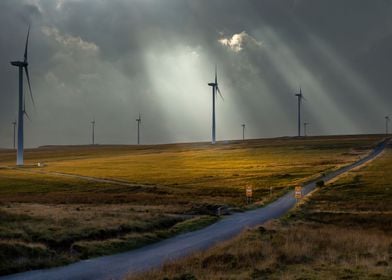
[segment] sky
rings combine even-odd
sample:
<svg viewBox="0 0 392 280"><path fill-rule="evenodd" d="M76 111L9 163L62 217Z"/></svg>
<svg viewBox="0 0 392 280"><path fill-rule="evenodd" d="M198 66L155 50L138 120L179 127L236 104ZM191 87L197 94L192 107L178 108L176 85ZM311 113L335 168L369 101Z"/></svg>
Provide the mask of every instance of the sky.
<svg viewBox="0 0 392 280"><path fill-rule="evenodd" d="M385 132L385 116L392 113L392 1L384 0L240 0L0 0L0 147L13 147L13 122L16 116L18 100L18 70L8 62L22 59L28 26L31 25L29 48L29 69L35 107L26 94L26 108L31 120L25 120L25 146L30 147L45 145L71 145L91 143L91 120L96 119L95 138L98 144L135 144L137 140L137 117L141 114L141 142L148 144L179 142L209 141L211 137L212 91L207 84L213 81L215 63L218 67L218 80L223 99L218 96L216 104L217 140L238 139L242 137L242 123L246 124L246 138L293 136L297 134L297 98L293 95L301 89L306 99L303 103L302 122L309 122L308 133L312 135L379 133Z"/></svg>

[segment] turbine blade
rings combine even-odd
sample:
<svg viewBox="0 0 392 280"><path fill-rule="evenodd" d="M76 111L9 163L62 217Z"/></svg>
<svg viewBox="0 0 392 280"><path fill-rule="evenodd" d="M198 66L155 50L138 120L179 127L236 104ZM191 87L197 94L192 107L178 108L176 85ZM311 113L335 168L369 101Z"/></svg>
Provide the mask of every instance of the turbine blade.
<svg viewBox="0 0 392 280"><path fill-rule="evenodd" d="M25 67L24 67L27 79L29 89L30 95L30 97L32 101L34 107L35 107L35 103L32 92L31 87L29 75L28 68L26 65Z"/></svg>
<svg viewBox="0 0 392 280"><path fill-rule="evenodd" d="M217 85L216 90L219 94L223 101L224 101L224 99L218 86Z"/></svg>
<svg viewBox="0 0 392 280"><path fill-rule="evenodd" d="M217 64L215 64L215 84L217 84Z"/></svg>
<svg viewBox="0 0 392 280"><path fill-rule="evenodd" d="M25 47L24 58L24 62L27 62L28 50L29 32L30 34L30 26L29 24L28 31L26 41Z"/></svg>
<svg viewBox="0 0 392 280"><path fill-rule="evenodd" d="M23 113L27 118L30 122L31 120L27 112L24 110Z"/></svg>

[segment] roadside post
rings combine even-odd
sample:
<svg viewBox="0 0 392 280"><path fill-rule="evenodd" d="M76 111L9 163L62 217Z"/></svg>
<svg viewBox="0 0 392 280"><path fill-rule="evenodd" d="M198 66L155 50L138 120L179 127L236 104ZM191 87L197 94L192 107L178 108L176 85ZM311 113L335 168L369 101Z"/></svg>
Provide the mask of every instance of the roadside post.
<svg viewBox="0 0 392 280"><path fill-rule="evenodd" d="M296 186L295 189L294 194L297 204L298 202L302 197L302 186Z"/></svg>
<svg viewBox="0 0 392 280"><path fill-rule="evenodd" d="M252 186L248 186L250 185L246 186L246 198L247 204L248 204L252 202L252 198L253 194Z"/></svg>

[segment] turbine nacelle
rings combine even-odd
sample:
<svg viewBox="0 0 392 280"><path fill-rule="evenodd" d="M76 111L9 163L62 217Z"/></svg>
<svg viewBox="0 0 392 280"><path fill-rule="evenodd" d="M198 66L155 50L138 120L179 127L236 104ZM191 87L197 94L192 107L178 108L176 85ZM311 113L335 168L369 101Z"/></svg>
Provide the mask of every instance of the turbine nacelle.
<svg viewBox="0 0 392 280"><path fill-rule="evenodd" d="M300 86L299 93L297 93L294 95L300 99L305 99L302 93L302 89Z"/></svg>
<svg viewBox="0 0 392 280"><path fill-rule="evenodd" d="M302 93L298 93L294 95L300 99L300 100L304 99L304 97Z"/></svg>
<svg viewBox="0 0 392 280"><path fill-rule="evenodd" d="M14 61L10 62L11 64L11 65L19 67L27 67L28 65L28 63L23 61Z"/></svg>

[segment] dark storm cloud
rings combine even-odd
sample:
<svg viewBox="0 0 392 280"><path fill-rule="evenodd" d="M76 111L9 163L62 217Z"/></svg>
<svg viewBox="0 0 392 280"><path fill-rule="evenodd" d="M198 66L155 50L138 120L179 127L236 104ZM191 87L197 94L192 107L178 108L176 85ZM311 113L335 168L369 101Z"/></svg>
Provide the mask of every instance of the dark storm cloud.
<svg viewBox="0 0 392 280"><path fill-rule="evenodd" d="M26 141L28 146L51 144L88 144L90 137L90 120L94 117L97 122L97 141L101 143L134 143L136 139L136 116L142 112L142 139L147 143L208 140L210 132L211 98L210 88L205 84L213 79L213 65L218 62L220 83L225 100L217 100L218 139L237 138L241 136L241 123L246 122L248 135L252 137L264 137L296 134L296 101L293 94L301 86L307 99L304 105L304 120L311 123L310 132L316 134L353 133L377 133L383 130L383 116L392 112L390 50L392 46L392 1L371 1L271 0L267 1L201 0L117 0L111 1L95 0L2 0L0 4L0 82L1 86L0 121L0 146L9 147L12 141L12 124L17 106L17 69L9 65L9 60L22 59L27 25L32 24L30 51L30 73L37 106L36 113L28 100L28 108L33 122L26 122Z"/></svg>

